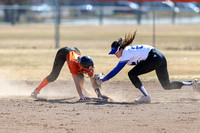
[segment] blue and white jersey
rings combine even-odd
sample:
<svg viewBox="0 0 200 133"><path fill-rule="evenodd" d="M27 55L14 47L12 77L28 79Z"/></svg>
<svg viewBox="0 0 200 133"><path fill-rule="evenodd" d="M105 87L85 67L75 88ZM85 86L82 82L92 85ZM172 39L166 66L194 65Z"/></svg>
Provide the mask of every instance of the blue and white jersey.
<svg viewBox="0 0 200 133"><path fill-rule="evenodd" d="M131 65L137 65L140 61L148 59L147 58L149 53L153 47L152 46L144 45L131 45L133 46L128 46L123 50L122 55L119 62L115 68L108 74L102 79L103 82L108 80L115 76L126 64Z"/></svg>
<svg viewBox="0 0 200 133"><path fill-rule="evenodd" d="M145 58L147 58L150 51L153 47L152 46L144 45L131 45L133 46L129 46L125 47L125 48L122 53L122 55L120 59L120 62L127 62L128 65L135 65L139 63L140 61L145 60L147 59Z"/></svg>

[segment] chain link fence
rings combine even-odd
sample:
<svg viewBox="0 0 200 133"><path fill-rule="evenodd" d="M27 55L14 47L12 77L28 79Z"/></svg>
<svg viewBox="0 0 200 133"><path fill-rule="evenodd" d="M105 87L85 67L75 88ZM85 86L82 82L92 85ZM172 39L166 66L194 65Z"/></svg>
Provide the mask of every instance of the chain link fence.
<svg viewBox="0 0 200 133"><path fill-rule="evenodd" d="M102 2L98 2L94 3L86 1L87 2L71 3L65 4L59 3L59 10L60 12L59 17L61 24L153 24L153 15L155 12L155 19L156 23L161 24L183 24L188 23L186 24L200 23L200 13L199 9L200 3L174 3L152 2L133 2L121 1L109 3ZM2 2L0 5L0 24L10 24L14 25L20 23L54 23L56 16L56 8L55 3L32 3L21 5L16 3L12 5L6 4Z"/></svg>

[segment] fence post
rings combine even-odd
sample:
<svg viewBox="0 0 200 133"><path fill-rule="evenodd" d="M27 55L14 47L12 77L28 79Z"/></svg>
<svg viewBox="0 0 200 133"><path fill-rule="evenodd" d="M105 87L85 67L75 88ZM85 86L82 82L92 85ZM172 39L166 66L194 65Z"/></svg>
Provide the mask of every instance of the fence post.
<svg viewBox="0 0 200 133"><path fill-rule="evenodd" d="M155 6L153 2L153 47L156 47L156 43L155 45L156 41L156 17Z"/></svg>
<svg viewBox="0 0 200 133"><path fill-rule="evenodd" d="M59 35L60 36L59 32L60 20L60 5L59 0L55 0L55 6L56 4L55 9L55 48L59 48L59 37L60 39Z"/></svg>

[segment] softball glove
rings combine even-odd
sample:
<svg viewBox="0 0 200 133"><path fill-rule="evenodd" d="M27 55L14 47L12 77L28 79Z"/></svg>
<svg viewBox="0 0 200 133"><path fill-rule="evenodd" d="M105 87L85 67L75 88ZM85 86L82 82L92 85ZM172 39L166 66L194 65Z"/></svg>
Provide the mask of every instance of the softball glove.
<svg viewBox="0 0 200 133"><path fill-rule="evenodd" d="M103 73L98 73L100 74L95 74L94 76L94 80L96 84L99 88L101 88L102 80L104 77Z"/></svg>

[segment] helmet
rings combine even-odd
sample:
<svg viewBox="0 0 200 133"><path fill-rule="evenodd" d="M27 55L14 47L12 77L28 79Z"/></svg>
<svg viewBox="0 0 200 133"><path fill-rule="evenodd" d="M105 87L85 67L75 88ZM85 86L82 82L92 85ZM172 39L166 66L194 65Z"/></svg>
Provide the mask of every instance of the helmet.
<svg viewBox="0 0 200 133"><path fill-rule="evenodd" d="M82 67L88 69L92 67L93 68L94 67L94 63L91 57L87 56L83 56L81 57L79 62Z"/></svg>

